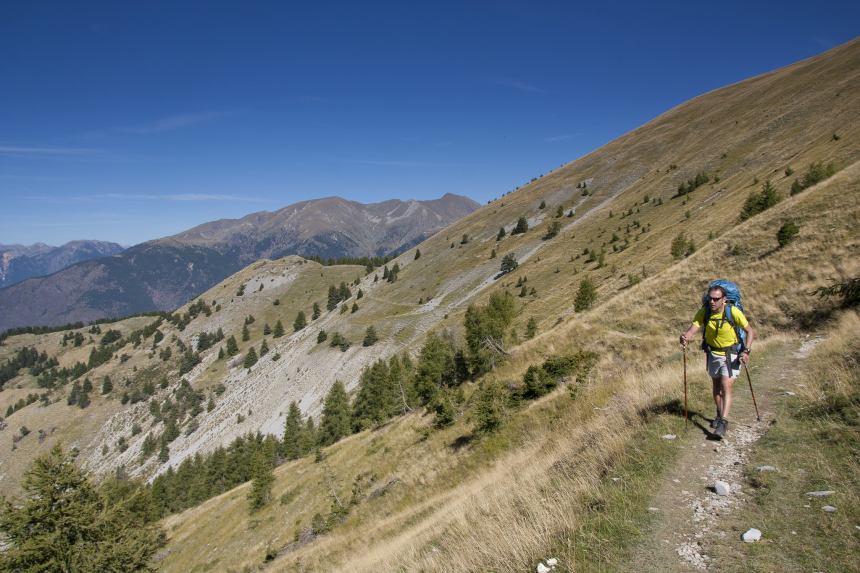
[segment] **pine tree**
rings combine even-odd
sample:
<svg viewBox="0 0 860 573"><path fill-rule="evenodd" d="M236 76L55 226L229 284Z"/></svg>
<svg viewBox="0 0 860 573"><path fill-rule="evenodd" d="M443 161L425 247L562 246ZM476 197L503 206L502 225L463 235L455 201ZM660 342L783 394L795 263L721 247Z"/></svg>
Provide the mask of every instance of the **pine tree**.
<svg viewBox="0 0 860 573"><path fill-rule="evenodd" d="M111 392L113 388L112 383L109 376L106 375L103 382L101 392L103 395Z"/></svg>
<svg viewBox="0 0 860 573"><path fill-rule="evenodd" d="M520 217L515 228L513 229L512 234L522 234L527 232L529 228L528 222L525 217Z"/></svg>
<svg viewBox="0 0 860 573"><path fill-rule="evenodd" d="M382 279L384 280L388 279L389 275L389 270L387 266L388 265L385 265L383 271Z"/></svg>
<svg viewBox="0 0 860 573"><path fill-rule="evenodd" d="M244 324L242 331L242 340L243 342L248 341L250 340L250 336L249 331L246 324L245 326Z"/></svg>
<svg viewBox="0 0 860 573"><path fill-rule="evenodd" d="M314 320L318 319L321 315L321 311L318 302L313 302L312 320Z"/></svg>
<svg viewBox="0 0 860 573"><path fill-rule="evenodd" d="M373 346L378 340L378 336L376 331L372 324L367 327L363 341L363 346L366 347Z"/></svg>
<svg viewBox="0 0 860 573"><path fill-rule="evenodd" d="M150 571L150 556L166 544L166 535L160 527L152 523L155 517L150 510L148 491L132 481L123 490L113 495L101 494L77 465L57 445L48 453L37 458L29 471L25 473L23 484L24 499L4 500L0 504L0 528L4 533L4 548L0 555L0 571Z"/></svg>
<svg viewBox="0 0 860 573"><path fill-rule="evenodd" d="M260 349L259 356L262 357L266 355L269 351L269 348L265 339L264 339L261 344Z"/></svg>
<svg viewBox="0 0 860 573"><path fill-rule="evenodd" d="M223 347L221 347L218 354L217 359L220 360L224 359L225 355L225 352Z"/></svg>
<svg viewBox="0 0 860 573"><path fill-rule="evenodd" d="M358 311L359 309L359 305L358 307L357 302L354 302L353 307L352 305L351 313L354 313Z"/></svg>
<svg viewBox="0 0 860 573"><path fill-rule="evenodd" d="M303 427L300 410L296 402L292 401L289 408L285 423L285 430L282 443L282 452L288 460L294 460L302 457L302 446L301 442Z"/></svg>
<svg viewBox="0 0 860 573"><path fill-rule="evenodd" d="M299 311L294 322L293 327L295 332L298 332L306 327L307 323L306 317L303 311Z"/></svg>
<svg viewBox="0 0 860 573"><path fill-rule="evenodd" d="M334 285L330 285L328 290L327 309L329 311L333 310L337 305L340 301L339 291Z"/></svg>
<svg viewBox="0 0 860 573"><path fill-rule="evenodd" d="M336 380L326 396L322 413L322 420L320 428L320 441L322 445L329 445L350 434L351 410L348 396L342 383Z"/></svg>
<svg viewBox="0 0 860 573"><path fill-rule="evenodd" d="M527 339L532 339L537 334L538 328L537 322L535 317L531 317L527 323L525 335Z"/></svg>
<svg viewBox="0 0 860 573"><path fill-rule="evenodd" d="M263 336L272 334L272 331L268 324L269 323L265 323L263 330Z"/></svg>
<svg viewBox="0 0 860 573"><path fill-rule="evenodd" d="M590 276L586 275L580 282L577 293L574 299L575 312L580 312L588 309L597 299L597 289L596 285Z"/></svg>
<svg viewBox="0 0 860 573"><path fill-rule="evenodd" d="M369 428L374 424L381 424L391 418L395 411L395 391L393 385L393 381L390 377L388 367L382 360L378 360L375 364L363 371L359 383L359 387L353 407L353 430L358 431Z"/></svg>
<svg viewBox="0 0 860 573"><path fill-rule="evenodd" d="M421 255L420 249L416 249L416 251L414 259L415 260L419 259Z"/></svg>
<svg viewBox="0 0 860 573"><path fill-rule="evenodd" d="M276 324L272 333L273 338L279 338L284 335L284 329L280 319L276 322Z"/></svg>
<svg viewBox="0 0 860 573"><path fill-rule="evenodd" d="M226 352L228 356L234 356L239 353L239 349L238 344L235 338L232 334L231 337L227 339L226 348Z"/></svg>
<svg viewBox="0 0 860 573"><path fill-rule="evenodd" d="M351 292L349 288L345 282L341 282L340 286L339 293L340 300L344 301L351 297Z"/></svg>
<svg viewBox="0 0 860 573"><path fill-rule="evenodd" d="M262 450L258 450L251 456L250 473L253 481L250 489L247 495L249 502L249 513L252 514L258 511L264 507L270 502L272 489L275 480L271 461L266 458Z"/></svg>
<svg viewBox="0 0 860 573"><path fill-rule="evenodd" d="M248 368L252 367L258 360L257 353L252 346L249 351L244 360L243 367Z"/></svg>
<svg viewBox="0 0 860 573"><path fill-rule="evenodd" d="M504 227L500 227L499 233L498 233L497 237L497 241L499 241L502 239L506 236L506 232Z"/></svg>
<svg viewBox="0 0 860 573"><path fill-rule="evenodd" d="M359 289L356 295L356 298L357 300L363 298L364 294L362 290L360 289Z"/></svg>

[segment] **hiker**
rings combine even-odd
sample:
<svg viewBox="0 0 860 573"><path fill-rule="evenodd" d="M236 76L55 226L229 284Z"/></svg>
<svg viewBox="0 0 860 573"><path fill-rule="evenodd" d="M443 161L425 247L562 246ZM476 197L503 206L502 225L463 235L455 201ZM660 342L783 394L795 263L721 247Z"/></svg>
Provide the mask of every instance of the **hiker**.
<svg viewBox="0 0 860 573"><path fill-rule="evenodd" d="M716 407L716 415L710 426L718 438L723 438L727 432L732 399L732 385L739 374L741 367L749 361L754 334L751 326L741 310L734 304L730 305L732 320L737 327L743 330L746 336L746 342L740 340L728 318L724 317L727 302L726 291L722 286L711 286L707 293L707 300L697 313L689 329L680 336L680 343L685 346L708 318L703 338L702 349L707 353L707 369L713 384L713 395Z"/></svg>

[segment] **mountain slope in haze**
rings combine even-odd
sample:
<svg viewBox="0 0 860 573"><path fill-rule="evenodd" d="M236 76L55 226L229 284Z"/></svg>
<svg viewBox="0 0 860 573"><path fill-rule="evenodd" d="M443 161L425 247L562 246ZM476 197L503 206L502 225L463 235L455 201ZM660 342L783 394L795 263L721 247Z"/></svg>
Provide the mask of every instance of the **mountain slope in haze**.
<svg viewBox="0 0 860 573"><path fill-rule="evenodd" d="M441 570L533 570L538 559L570 557L563 543L611 504L592 494L624 454L624 445L640 443L640 420L683 399L678 332L687 327L705 286L716 277L739 282L760 349L772 334L796 336L837 305L807 295L817 287L860 274L860 41L856 40L817 57L709 93L682 104L616 140L483 207L420 244L421 258L411 250L398 257L398 281L390 283L358 266L322 266L293 257L250 264L199 296L206 309L182 328L164 321L159 342L130 343L86 374L95 385L109 375L115 389L83 409L66 404L72 382L49 392L48 405L28 404L7 417L8 429L25 426L33 431L0 453L4 477L0 490L11 491L30 459L54 445L60 436L96 474L124 470L143 479L181 467L247 433L282 434L292 400L319 425L324 397L336 380L355 391L363 369L398 353L417 363L428 333L437 333L462 345L465 310L499 292L513 293L517 314L503 336L509 357L492 373L463 382L462 415L446 430L431 430L434 411L412 404L418 412L349 437L322 451L323 465L310 456L278 468L272 503L249 521L245 491L233 490L167 519L172 551L160 565L163 572L217 567L235 569L258 567L270 547L278 550L332 507L332 493L349 495L356 476L373 475L376 498L362 498L356 511L317 541L297 548L267 566L273 572L313 567L349 571ZM517 410L513 406L501 434L487 441L473 431L478 387L519 385L527 368L582 349L601 355L593 374ZM177 419L164 463L143 448L168 430L144 400L122 404L121 393L141 396L149 383L157 405L175 401L184 380L203 396L207 410ZM98 345L82 328L83 346L61 346L64 333L12 336L0 350L0 361L23 347L39 348L68 367L86 359ZM240 339L235 357L218 359L221 342L200 351L200 363L181 374L185 358L205 333ZM783 201L742 223L741 205L769 179ZM24 368L0 393L0 411L42 390ZM812 162L834 163L837 174L793 197L789 189ZM343 281L352 297L314 320L310 309ZM587 276L598 285L598 299L590 311L576 312L574 300L580 281ZM141 316L110 325L125 337L155 321ZM794 242L780 248L775 234L790 219L801 229ZM711 180L688 194L678 195L679 184L705 171ZM676 261L669 246L680 235L698 247ZM353 342L348 349L318 342L321 330ZM250 368L243 368L244 357L265 342L270 351ZM360 343L368 326L374 326L381 340L369 348ZM511 252L520 266L500 276L500 260ZM697 364L695 389L708 397L705 374ZM306 329L289 332L299 310L309 319ZM530 220L526 234L509 235L520 216ZM288 333L276 339L265 331L281 320ZM447 236L469 235L470 241L452 245ZM563 562L567 570L590 570ZM538 332L527 341L530 323ZM589 180L586 194L577 184Z"/></svg>
<svg viewBox="0 0 860 573"><path fill-rule="evenodd" d="M375 256L408 249L480 207L469 198L448 193L440 199L425 201L401 201L396 199L368 205L335 197L306 201L271 212L258 212L236 220L226 219L204 224L179 234L133 246L114 257L89 259L47 277L34 278L0 290L0 331L19 326L55 325L155 310L172 310L251 263L262 258L274 259L289 254L317 254L325 258Z"/></svg>
<svg viewBox="0 0 860 573"><path fill-rule="evenodd" d="M27 279L52 274L74 263L94 258L114 255L123 251L124 247L116 243L94 240L75 240L56 248L40 242L30 246L14 245L0 245L0 288L12 285Z"/></svg>

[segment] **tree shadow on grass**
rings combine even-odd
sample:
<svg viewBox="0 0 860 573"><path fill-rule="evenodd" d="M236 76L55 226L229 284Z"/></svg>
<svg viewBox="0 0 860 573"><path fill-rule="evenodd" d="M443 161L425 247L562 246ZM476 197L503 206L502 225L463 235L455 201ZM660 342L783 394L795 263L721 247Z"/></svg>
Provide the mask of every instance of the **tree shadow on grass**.
<svg viewBox="0 0 860 573"><path fill-rule="evenodd" d="M475 434L470 433L470 434L461 435L453 441L450 445L456 452L463 448L472 444L472 443L476 438Z"/></svg>

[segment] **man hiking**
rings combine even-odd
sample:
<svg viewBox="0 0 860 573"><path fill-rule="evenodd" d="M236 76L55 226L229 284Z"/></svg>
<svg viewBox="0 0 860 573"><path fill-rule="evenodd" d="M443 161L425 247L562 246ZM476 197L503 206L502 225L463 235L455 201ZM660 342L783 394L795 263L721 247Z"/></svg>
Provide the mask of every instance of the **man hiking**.
<svg viewBox="0 0 860 573"><path fill-rule="evenodd" d="M741 366L748 363L754 336L753 330L743 313L735 304L730 304L731 320L723 315L727 305L726 290L719 286L712 286L707 293L706 306L702 306L696 314L690 328L680 336L680 343L685 347L707 319L702 347L707 353L707 369L713 384L713 395L716 407L716 416L710 425L716 436L722 439L727 432L732 399L732 385L740 372ZM738 337L732 323L744 331L746 335L745 345Z"/></svg>

